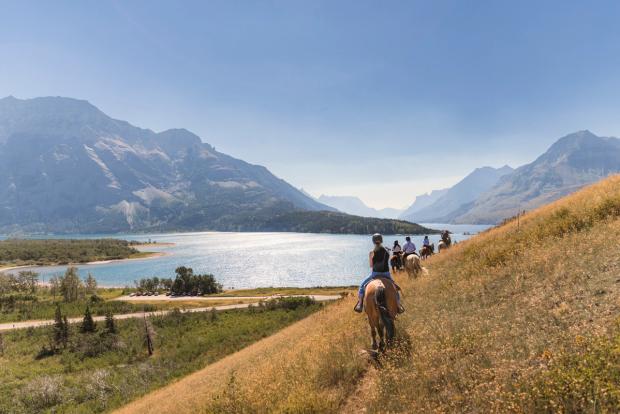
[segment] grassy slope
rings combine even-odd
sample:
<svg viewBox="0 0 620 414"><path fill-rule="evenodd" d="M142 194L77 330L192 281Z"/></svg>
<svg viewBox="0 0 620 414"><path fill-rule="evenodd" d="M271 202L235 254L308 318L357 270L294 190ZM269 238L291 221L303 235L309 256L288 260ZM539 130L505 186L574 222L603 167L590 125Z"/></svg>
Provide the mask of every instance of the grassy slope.
<svg viewBox="0 0 620 414"><path fill-rule="evenodd" d="M365 408L370 412L564 412L587 411L613 412L620 404L620 334L617 326L620 304L620 176L615 176L461 244L427 262L429 274L411 281L400 277L407 312L398 320L399 346L381 359L382 369L369 370L368 360L359 353L368 341L365 319L352 313L353 296L334 306L126 407L124 413L149 412L149 408L157 407L159 412L333 412Z"/></svg>

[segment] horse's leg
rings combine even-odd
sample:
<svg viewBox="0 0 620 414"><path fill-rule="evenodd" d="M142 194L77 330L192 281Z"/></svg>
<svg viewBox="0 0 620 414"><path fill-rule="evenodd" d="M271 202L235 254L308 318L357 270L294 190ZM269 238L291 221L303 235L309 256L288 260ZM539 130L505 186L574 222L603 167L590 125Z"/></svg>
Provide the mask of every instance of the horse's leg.
<svg viewBox="0 0 620 414"><path fill-rule="evenodd" d="M379 349L380 351L384 351L385 350L384 331L384 327L382 322L379 322L378 331L379 336L380 340L379 345Z"/></svg>
<svg viewBox="0 0 620 414"><path fill-rule="evenodd" d="M378 348L377 342L376 339L376 330L375 326L372 325L374 324L370 324L370 330L371 334L372 342L371 346L373 350L377 350Z"/></svg>

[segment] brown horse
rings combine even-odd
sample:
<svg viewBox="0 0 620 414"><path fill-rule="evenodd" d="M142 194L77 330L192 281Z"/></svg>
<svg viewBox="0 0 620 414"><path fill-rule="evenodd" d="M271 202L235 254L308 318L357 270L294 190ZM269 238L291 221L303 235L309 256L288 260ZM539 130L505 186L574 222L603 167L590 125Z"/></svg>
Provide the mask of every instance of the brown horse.
<svg viewBox="0 0 620 414"><path fill-rule="evenodd" d="M407 273L409 277L416 277L421 270L422 272L421 262L420 258L415 254L409 254L405 260L404 266Z"/></svg>
<svg viewBox="0 0 620 414"><path fill-rule="evenodd" d="M395 284L390 279L381 278L373 280L366 286L364 300L364 308L367 315L371 331L372 345L372 350L384 350L386 346L386 337L388 345L393 338L395 329L394 324L394 320L398 311L397 292ZM381 341L377 345L377 333Z"/></svg>
<svg viewBox="0 0 620 414"><path fill-rule="evenodd" d="M431 244L427 246L423 246L421 250L420 248L420 257L423 259L425 259L434 254L434 243L431 243Z"/></svg>

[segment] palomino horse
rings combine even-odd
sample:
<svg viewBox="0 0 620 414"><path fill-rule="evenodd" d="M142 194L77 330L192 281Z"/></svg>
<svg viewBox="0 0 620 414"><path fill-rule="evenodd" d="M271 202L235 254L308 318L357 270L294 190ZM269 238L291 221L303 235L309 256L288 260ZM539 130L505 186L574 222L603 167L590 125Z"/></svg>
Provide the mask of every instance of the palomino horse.
<svg viewBox="0 0 620 414"><path fill-rule="evenodd" d="M423 259L425 259L434 254L434 243L431 243L431 244L427 246L423 246L421 250L420 248L420 257Z"/></svg>
<svg viewBox="0 0 620 414"><path fill-rule="evenodd" d="M415 277L418 273L422 271L421 262L420 258L415 254L409 254L404 261L404 266L407 273L409 277Z"/></svg>
<svg viewBox="0 0 620 414"><path fill-rule="evenodd" d="M386 345L385 337L388 345L393 338L395 329L394 324L394 320L398 311L397 292L395 284L391 280L384 278L373 279L366 287L364 299L364 308L367 315L371 331L372 345L372 350L384 350ZM381 341L377 345L377 333Z"/></svg>

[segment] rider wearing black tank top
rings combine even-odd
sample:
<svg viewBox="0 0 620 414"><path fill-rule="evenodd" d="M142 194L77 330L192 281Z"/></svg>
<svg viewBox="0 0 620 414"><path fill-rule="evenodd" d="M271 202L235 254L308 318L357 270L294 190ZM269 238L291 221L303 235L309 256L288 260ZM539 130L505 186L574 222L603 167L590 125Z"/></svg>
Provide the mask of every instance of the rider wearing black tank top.
<svg viewBox="0 0 620 414"><path fill-rule="evenodd" d="M386 248L382 246L374 250L373 255L372 264L373 262L372 271L380 273L389 272L389 252L385 249Z"/></svg>

